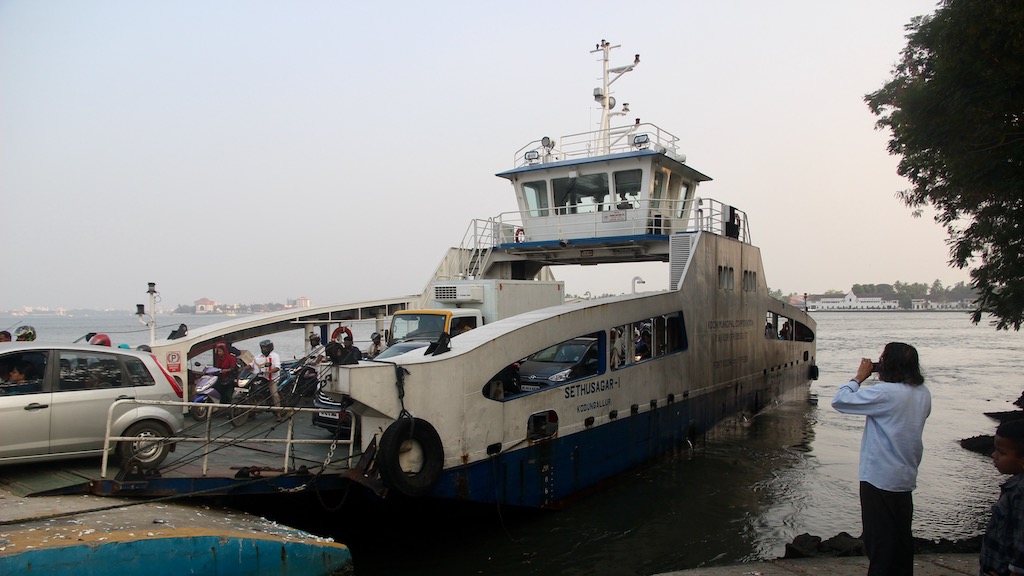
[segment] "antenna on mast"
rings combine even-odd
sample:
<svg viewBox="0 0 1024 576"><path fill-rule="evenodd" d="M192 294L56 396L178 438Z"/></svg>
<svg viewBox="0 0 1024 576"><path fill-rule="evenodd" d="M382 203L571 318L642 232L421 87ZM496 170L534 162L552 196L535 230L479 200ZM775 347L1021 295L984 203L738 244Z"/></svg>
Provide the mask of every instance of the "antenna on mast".
<svg viewBox="0 0 1024 576"><path fill-rule="evenodd" d="M599 133L598 154L605 154L610 153L610 117L614 115L623 115L628 113L628 103L624 105L623 112L610 112L617 105L614 97L610 96L610 85L626 73L632 71L640 61L640 55L636 54L632 64L609 69L609 58L611 49L620 48L620 45L612 45L603 38L590 53L602 52L602 62L603 68L602 85L594 90L594 98L601 106L602 112L601 125Z"/></svg>

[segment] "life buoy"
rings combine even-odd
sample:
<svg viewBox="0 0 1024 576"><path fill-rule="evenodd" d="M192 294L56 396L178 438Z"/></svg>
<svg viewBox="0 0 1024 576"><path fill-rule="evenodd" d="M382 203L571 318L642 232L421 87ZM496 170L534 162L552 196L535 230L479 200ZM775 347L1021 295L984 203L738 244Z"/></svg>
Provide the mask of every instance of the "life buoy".
<svg viewBox="0 0 1024 576"><path fill-rule="evenodd" d="M347 337L351 338L352 334L351 330L345 326L340 326L334 330L331 337L331 341L339 341L339 335L344 332L347 336Z"/></svg>
<svg viewBox="0 0 1024 576"><path fill-rule="evenodd" d="M427 421L417 418L400 418L388 427L381 436L376 459L377 467L386 486L410 497L421 497L429 494L438 480L443 467L444 453L442 442L437 432Z"/></svg>
<svg viewBox="0 0 1024 576"><path fill-rule="evenodd" d="M514 239L515 237L515 242L520 243L525 241L525 230L521 227L515 231Z"/></svg>

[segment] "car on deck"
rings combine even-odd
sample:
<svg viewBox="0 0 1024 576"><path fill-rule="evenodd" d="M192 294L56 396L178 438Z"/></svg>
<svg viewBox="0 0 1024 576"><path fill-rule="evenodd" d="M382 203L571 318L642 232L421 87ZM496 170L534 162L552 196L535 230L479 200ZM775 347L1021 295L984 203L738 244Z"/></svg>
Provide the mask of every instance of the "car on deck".
<svg viewBox="0 0 1024 576"><path fill-rule="evenodd" d="M550 346L531 355L519 363L519 387L524 391L538 390L542 387L597 374L599 370L600 357L597 337L579 337Z"/></svg>
<svg viewBox="0 0 1024 576"><path fill-rule="evenodd" d="M111 404L120 399L183 401L183 389L150 353L98 345L43 343L34 341L0 344L0 419L3 423L3 438L0 444L0 465L74 458L102 454L109 415L111 436L131 436L133 440L116 442L116 453L125 465L137 464L145 469L158 467L175 445L163 439L177 435L184 428L184 415L181 406L170 406L121 403L110 413Z"/></svg>

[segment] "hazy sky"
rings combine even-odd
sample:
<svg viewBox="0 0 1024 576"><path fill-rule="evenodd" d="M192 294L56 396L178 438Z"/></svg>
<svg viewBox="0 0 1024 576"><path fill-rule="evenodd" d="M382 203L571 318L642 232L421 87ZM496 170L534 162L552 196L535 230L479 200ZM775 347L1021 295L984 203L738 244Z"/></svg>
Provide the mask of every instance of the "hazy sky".
<svg viewBox="0 0 1024 576"><path fill-rule="evenodd" d="M630 102L632 114L678 135L689 165L713 178L699 192L747 211L753 241L761 247L769 287L797 293L849 288L854 283L966 281L966 271L949 269L945 233L928 215L915 220L893 194L906 187L862 97L889 79L911 17L935 11L934 0L566 2L434 2L0 0L0 204L6 223L0 310L32 306L130 309L146 301L146 282L156 282L165 308L207 297L222 302L259 303L309 296L318 305L420 293L448 246L458 245L471 220L516 209L511 185L493 174L512 168L513 153L533 139L591 130L599 117L591 96L601 70L593 46L603 38L623 47L613 52L613 67L641 54L641 66L612 86L619 102ZM633 275L643 275L648 290L668 287L667 265L554 270L570 293L629 292Z"/></svg>

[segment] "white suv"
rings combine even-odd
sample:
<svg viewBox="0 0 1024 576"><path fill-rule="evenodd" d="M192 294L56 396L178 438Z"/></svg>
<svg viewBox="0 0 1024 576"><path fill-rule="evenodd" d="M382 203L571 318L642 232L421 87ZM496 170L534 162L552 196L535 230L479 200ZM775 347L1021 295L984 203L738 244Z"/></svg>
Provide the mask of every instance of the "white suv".
<svg viewBox="0 0 1024 576"><path fill-rule="evenodd" d="M109 407L118 399L182 401L183 390L151 354L103 346L19 342L0 345L0 465L71 458L102 453ZM159 465L173 448L173 444L159 440L178 434L185 424L181 407L124 403L111 414L111 435L136 437L118 444L117 453L125 463L134 462L145 468L153 468Z"/></svg>

